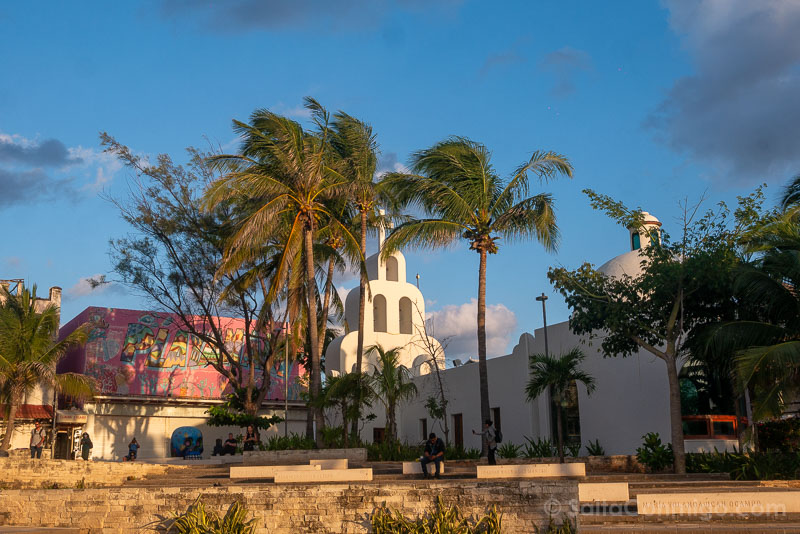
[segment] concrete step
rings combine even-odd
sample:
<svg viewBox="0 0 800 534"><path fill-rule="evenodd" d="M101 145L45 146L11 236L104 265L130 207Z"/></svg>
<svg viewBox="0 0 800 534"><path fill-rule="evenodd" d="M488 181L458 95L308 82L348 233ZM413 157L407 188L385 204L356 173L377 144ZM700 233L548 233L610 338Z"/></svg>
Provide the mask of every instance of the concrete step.
<svg viewBox="0 0 800 534"><path fill-rule="evenodd" d="M81 529L77 528L57 527L22 527L0 526L0 534L77 534L81 534Z"/></svg>
<svg viewBox="0 0 800 534"><path fill-rule="evenodd" d="M612 534L616 533L657 534L705 534L709 533L718 534L796 534L800 533L800 523L757 523L753 522L744 524L740 523L719 523L689 522L665 524L622 524L600 525L584 525L582 518L579 531L582 534Z"/></svg>

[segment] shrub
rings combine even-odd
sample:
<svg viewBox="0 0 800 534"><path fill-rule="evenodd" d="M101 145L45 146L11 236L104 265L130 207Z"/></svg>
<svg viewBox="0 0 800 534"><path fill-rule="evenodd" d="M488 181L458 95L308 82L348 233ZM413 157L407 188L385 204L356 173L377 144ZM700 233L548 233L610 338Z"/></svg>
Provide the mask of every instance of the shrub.
<svg viewBox="0 0 800 534"><path fill-rule="evenodd" d="M759 450L766 451L772 451L789 452L797 449L800 444L800 418L793 417L791 418L761 422L757 423L758 442Z"/></svg>
<svg viewBox="0 0 800 534"><path fill-rule="evenodd" d="M447 447L445 453L445 459L456 460L476 460L480 458L480 450L471 448L465 449L462 445L457 447Z"/></svg>
<svg viewBox="0 0 800 534"><path fill-rule="evenodd" d="M577 458L580 454L581 444L580 442L570 442L565 444L565 447L569 456Z"/></svg>
<svg viewBox="0 0 800 534"><path fill-rule="evenodd" d="M412 461L418 459L422 454L423 448L418 445L411 445L397 441L393 442L385 441L387 442L366 444L368 461ZM448 459L447 452L444 458Z"/></svg>
<svg viewBox="0 0 800 534"><path fill-rule="evenodd" d="M694 473L729 473L732 478L738 480L766 480L785 479L792 480L797 479L800 474L800 453L762 452L741 453L737 452L718 452L712 453L693 453L687 454L687 472Z"/></svg>
<svg viewBox="0 0 800 534"><path fill-rule="evenodd" d="M259 443L259 449L263 451L288 450L302 450L313 449L316 445L313 439L308 438L302 434L292 433L288 436L276 435L270 437L267 441L263 441Z"/></svg>
<svg viewBox="0 0 800 534"><path fill-rule="evenodd" d="M522 447L521 445L515 445L509 442L500 445L497 451L499 457L504 458L518 458L520 454Z"/></svg>
<svg viewBox="0 0 800 534"><path fill-rule="evenodd" d="M501 516L494 506L484 515L479 518L465 518L457 505L446 507L439 495L437 499L435 509L430 513L415 519L407 519L398 510L392 511L385 507L381 507L374 512L371 518L372 531L376 534L480 534L501 534Z"/></svg>
<svg viewBox="0 0 800 534"><path fill-rule="evenodd" d="M556 524L551 516L546 530L542 531L537 527L535 527L535 534L578 534L577 526L573 526L571 522L565 518L561 525Z"/></svg>
<svg viewBox="0 0 800 534"><path fill-rule="evenodd" d="M637 448L637 458L639 462L647 467L650 472L660 472L672 466L674 461L674 456L671 444L663 445L658 433L651 432L643 436L644 442L641 448Z"/></svg>
<svg viewBox="0 0 800 534"><path fill-rule="evenodd" d="M221 519L215 512L206 510L199 497L183 514L173 513L174 518L166 530L167 534L173 533L180 534L252 534L255 530L256 519L246 520L248 513L246 508L236 501L231 505L225 515Z"/></svg>
<svg viewBox="0 0 800 534"><path fill-rule="evenodd" d="M550 439L543 438L539 438L535 441L526 436L527 443L523 454L525 458L540 458L556 456L557 452L556 448Z"/></svg>
<svg viewBox="0 0 800 534"><path fill-rule="evenodd" d="M605 456L605 451L603 447L599 444L599 439L597 439L593 442L589 441L586 446L587 454L590 456Z"/></svg>

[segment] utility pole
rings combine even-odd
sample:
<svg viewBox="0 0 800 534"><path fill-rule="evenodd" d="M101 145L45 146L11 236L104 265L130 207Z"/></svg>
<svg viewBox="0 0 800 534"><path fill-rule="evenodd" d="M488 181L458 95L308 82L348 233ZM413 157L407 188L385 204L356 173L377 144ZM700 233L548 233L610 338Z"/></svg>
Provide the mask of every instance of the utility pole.
<svg viewBox="0 0 800 534"><path fill-rule="evenodd" d="M542 303L542 307L544 330L545 354L546 357L549 357L548 336L547 330L546 311L546 301L548 298L543 291L542 295L535 298L536 301L540 301Z"/></svg>

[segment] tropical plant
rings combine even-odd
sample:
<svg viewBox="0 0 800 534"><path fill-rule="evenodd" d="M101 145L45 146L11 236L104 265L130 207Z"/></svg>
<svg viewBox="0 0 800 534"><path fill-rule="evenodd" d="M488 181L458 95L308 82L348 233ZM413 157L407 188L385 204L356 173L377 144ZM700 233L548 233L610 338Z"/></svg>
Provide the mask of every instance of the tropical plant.
<svg viewBox="0 0 800 534"><path fill-rule="evenodd" d="M645 350L663 361L669 389L669 409L671 441L675 450L675 471L682 474L685 470L678 366L684 355L683 341L696 329L718 321L730 311L733 300L730 289L733 272L740 261L739 246L742 236L761 219L759 193L739 199L739 207L732 213L724 203L705 213L699 213L700 204L693 207L684 204L680 235L673 241L666 232L659 231L660 224L648 223L643 212L631 209L607 196L586 190L592 206L602 211L630 231L649 238L650 245L640 249L640 272L633 275L610 276L586 263L572 272L564 268L551 268L547 276L565 299L571 311L570 330L577 335L603 339L598 344L606 357L625 357Z"/></svg>
<svg viewBox="0 0 800 534"><path fill-rule="evenodd" d="M376 398L376 394L373 388L373 378L368 376L362 377L355 373L344 373L340 375L327 377L321 396L318 400L313 400L312 403L320 403L323 409L332 408L338 410L342 423L342 427L338 429L341 433L342 446L348 448L351 434L357 437L357 433L348 432L348 423L354 420L358 422L363 407L372 405Z"/></svg>
<svg viewBox="0 0 800 534"><path fill-rule="evenodd" d="M267 295L270 300L284 285L298 252L303 254L303 271L305 275L307 328L311 359L310 397L315 398L321 395L321 376L314 246L321 219L342 238L342 246L358 250L358 242L333 206L346 195L349 180L338 172L329 141L329 115L321 105L311 98L305 98L305 105L311 112L317 131L308 132L297 122L267 110L257 110L251 115L250 124L234 120L234 129L242 138L240 154L214 156L210 160L227 174L211 183L206 192L205 204L208 209L247 196L247 201L255 207L227 242L226 252L220 271L230 272L258 259L262 246L282 228L288 228L275 275ZM324 417L321 408L313 407L314 417L320 430L324 427ZM316 433L318 445L322 445L322 431ZM310 423L306 428L310 436L312 432ZM286 220L286 226L274 223Z"/></svg>
<svg viewBox="0 0 800 534"><path fill-rule="evenodd" d="M502 530L502 515L497 511L496 506L492 506L483 516L474 518L466 518L457 505L446 506L441 496L437 496L435 509L424 516L413 519L408 519L398 510L393 511L384 506L379 508L374 511L370 520L372 529L375 534L491 534L500 534Z"/></svg>
<svg viewBox="0 0 800 534"><path fill-rule="evenodd" d="M367 457L369 461L414 461L419 459L422 454L422 447L419 445L412 445L398 441L390 441L386 440L379 443L368 443L363 445L367 450ZM446 454L445 458L450 458Z"/></svg>
<svg viewBox="0 0 800 534"><path fill-rule="evenodd" d="M526 387L527 400L532 401L542 394L549 390L552 403L556 406L557 424L557 443L560 462L564 462L563 428L562 415L562 401L566 401L565 395L572 383L577 382L583 383L589 395L596 389L594 378L579 368L585 357L582 351L576 347L568 352L558 357L542 354L531 355L529 359L530 377Z"/></svg>
<svg viewBox="0 0 800 534"><path fill-rule="evenodd" d="M509 459L514 458L518 458L522 449L522 445L516 445L510 442L502 443L498 448L497 453L500 458L505 458Z"/></svg>
<svg viewBox="0 0 800 534"><path fill-rule="evenodd" d="M233 502L222 518L216 512L206 510L205 505L198 497L186 512L180 513L173 512L174 519L166 526L166 534L254 534L256 527L256 518L247 520L248 510L238 501Z"/></svg>
<svg viewBox="0 0 800 534"><path fill-rule="evenodd" d="M481 456L481 452L479 449L469 448L464 448L463 445L446 447L445 452L445 459L452 460L478 460Z"/></svg>
<svg viewBox="0 0 800 534"><path fill-rule="evenodd" d="M360 235L359 249L362 256L366 258L366 243L368 227L374 223L382 203L382 189L379 183L375 182L378 148L376 138L370 125L340 110L334 115L331 127L331 145L338 156L340 174L348 180L348 200L354 205L358 215L358 227ZM365 311L367 295L367 274L362 270L359 283L359 320L357 335L356 373L360 382L363 367ZM354 404L359 413L352 420L351 434L357 434L361 402Z"/></svg>
<svg viewBox="0 0 800 534"><path fill-rule="evenodd" d="M535 526L535 534L577 534L578 530L576 525L575 527L570 520L565 518L561 524L557 524L552 517L549 517L548 523L544 530L540 530L538 526Z"/></svg>
<svg viewBox="0 0 800 534"><path fill-rule="evenodd" d="M314 440L307 437L307 436L295 433L291 433L287 436L279 435L270 436L267 440L259 442L260 450L267 450L271 451L282 450L301 450L314 449L316 444Z"/></svg>
<svg viewBox="0 0 800 534"><path fill-rule="evenodd" d="M604 448L603 448L600 443L598 438L594 442L590 441L586 444L587 455L592 456L605 456L605 452Z"/></svg>
<svg viewBox="0 0 800 534"><path fill-rule="evenodd" d="M529 437L525 436L527 442L524 446L524 457L529 459L534 458L549 458L556 455L557 451L551 440L547 438L538 438L535 440Z"/></svg>
<svg viewBox="0 0 800 534"><path fill-rule="evenodd" d="M570 456L576 458L580 456L581 443L576 441L572 442L568 442L565 446Z"/></svg>
<svg viewBox="0 0 800 534"><path fill-rule="evenodd" d="M402 401L411 399L417 395L417 388L411 379L411 374L407 368L399 364L400 348L394 348L386 351L381 345L373 345L367 349L367 354L377 354L378 365L374 369L372 377L372 387L377 397L385 407L386 419L386 433L388 441L397 441L396 411L397 405Z"/></svg>
<svg viewBox="0 0 800 534"><path fill-rule="evenodd" d="M58 307L51 303L38 310L42 302L37 301L35 284L31 290L20 285L13 294L6 286L0 287L0 399L5 405L6 430L0 445L0 450L9 450L14 429L17 411L28 393L41 384L52 386L60 393L79 398L87 398L92 396L95 384L93 379L84 375L73 373L56 374L56 365L70 348L84 344L88 338L89 324L82 325L63 339L57 341L60 311Z"/></svg>
<svg viewBox="0 0 800 534"><path fill-rule="evenodd" d="M660 472L672 466L674 461L674 456L673 449L671 444L663 444L658 433L650 432L643 436L644 441L641 447L637 448L637 458L640 463L645 466L652 472Z"/></svg>
<svg viewBox="0 0 800 534"><path fill-rule="evenodd" d="M558 234L552 196L545 193L529 196L529 173L536 175L540 181L546 181L561 175L571 177L573 169L566 157L552 152L534 152L530 159L516 169L508 181L503 181L492 167L490 151L483 145L463 137L452 137L412 156L411 173L389 173L382 181L399 205L420 207L427 218L411 220L400 225L389 236L382 252L384 259L401 247L434 248L447 246L461 239L466 239L470 248L479 255L477 321L481 421L491 419L488 386L486 335L486 283L487 255L499 252L499 240L537 239L548 251L557 247Z"/></svg>

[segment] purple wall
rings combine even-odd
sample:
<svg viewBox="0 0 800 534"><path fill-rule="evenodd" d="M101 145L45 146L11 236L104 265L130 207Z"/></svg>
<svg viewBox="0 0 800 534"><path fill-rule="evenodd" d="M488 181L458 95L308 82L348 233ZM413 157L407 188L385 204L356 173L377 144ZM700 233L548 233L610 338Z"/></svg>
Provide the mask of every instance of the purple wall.
<svg viewBox="0 0 800 534"><path fill-rule="evenodd" d="M208 345L180 328L178 317L170 314L122 309L89 307L61 328L60 334L63 338L85 322L96 323L91 331L88 342L84 347L71 350L58 366L58 372L80 372L93 377L98 381L102 394L215 399L228 392L228 381L211 367L205 364L205 357L215 354ZM244 355L244 319L220 318L219 325L225 333L228 350ZM266 400L284 400L284 362L282 357L271 371L271 386ZM304 388L298 378L306 373L300 363L289 361L289 400L297 400ZM202 319L198 317L198 323L202 325Z"/></svg>

